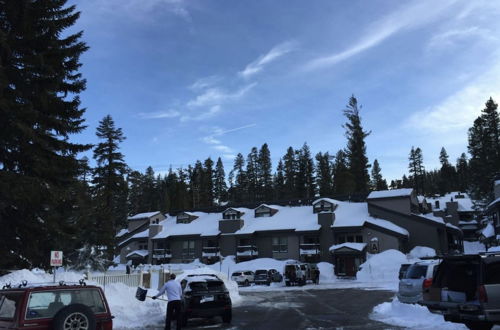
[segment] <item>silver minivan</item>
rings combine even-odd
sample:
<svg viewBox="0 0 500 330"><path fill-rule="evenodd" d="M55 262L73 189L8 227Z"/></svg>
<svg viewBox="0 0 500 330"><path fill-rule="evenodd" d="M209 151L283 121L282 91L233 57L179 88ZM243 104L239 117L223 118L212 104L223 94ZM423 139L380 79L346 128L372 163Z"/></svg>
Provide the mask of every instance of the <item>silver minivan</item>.
<svg viewBox="0 0 500 330"><path fill-rule="evenodd" d="M428 260L424 261L420 261L413 264L409 267L399 283L399 289L397 295L398 300L404 303L416 303L420 300L422 300L423 287L426 285L430 286L438 264L439 264L439 260Z"/></svg>

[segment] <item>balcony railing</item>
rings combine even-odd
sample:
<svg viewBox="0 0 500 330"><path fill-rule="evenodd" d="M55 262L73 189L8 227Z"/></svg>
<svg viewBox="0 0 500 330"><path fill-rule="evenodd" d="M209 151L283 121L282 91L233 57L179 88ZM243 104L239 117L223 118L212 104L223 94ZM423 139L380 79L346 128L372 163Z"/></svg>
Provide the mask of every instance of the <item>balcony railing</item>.
<svg viewBox="0 0 500 330"><path fill-rule="evenodd" d="M152 254L153 259L159 259L170 258L172 257L170 249L154 249L153 252L153 256Z"/></svg>
<svg viewBox="0 0 500 330"><path fill-rule="evenodd" d="M256 246L252 245L249 245L245 246L238 246L237 249L237 256L258 256L258 250Z"/></svg>
<svg viewBox="0 0 500 330"><path fill-rule="evenodd" d="M220 251L219 247L203 247L202 252L202 257L220 257Z"/></svg>
<svg viewBox="0 0 500 330"><path fill-rule="evenodd" d="M307 243L305 244L301 244L299 245L300 251L300 255L313 255L320 254L320 245L315 243Z"/></svg>

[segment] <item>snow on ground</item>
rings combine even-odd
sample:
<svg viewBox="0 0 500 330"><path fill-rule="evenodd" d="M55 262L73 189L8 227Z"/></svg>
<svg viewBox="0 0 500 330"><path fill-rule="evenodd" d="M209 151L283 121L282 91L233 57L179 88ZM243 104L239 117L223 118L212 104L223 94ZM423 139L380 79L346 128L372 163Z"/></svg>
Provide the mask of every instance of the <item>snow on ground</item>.
<svg viewBox="0 0 500 330"><path fill-rule="evenodd" d="M398 301L396 297L391 302L387 302L377 305L370 316L371 319L392 325L399 326L411 329L419 329L423 330L430 329L438 329L442 330L451 329L467 329L464 325L444 321L443 317L440 315L430 313L427 308L416 304L405 304Z"/></svg>
<svg viewBox="0 0 500 330"><path fill-rule="evenodd" d="M477 254L477 253L486 251L484 244L480 242L476 241L471 242L467 241L464 241L464 253L467 254Z"/></svg>
<svg viewBox="0 0 500 330"><path fill-rule="evenodd" d="M422 246L417 246L411 250L408 255L409 260L410 259L415 259L425 257L429 257L436 256L436 251L433 249L428 247Z"/></svg>

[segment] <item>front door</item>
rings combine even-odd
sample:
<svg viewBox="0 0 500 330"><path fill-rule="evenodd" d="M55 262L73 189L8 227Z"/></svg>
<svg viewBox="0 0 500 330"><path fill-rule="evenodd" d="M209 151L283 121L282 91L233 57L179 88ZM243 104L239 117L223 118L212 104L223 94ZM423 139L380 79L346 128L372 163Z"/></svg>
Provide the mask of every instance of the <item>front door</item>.
<svg viewBox="0 0 500 330"><path fill-rule="evenodd" d="M357 271L355 263L355 257L350 256L346 256L345 259L345 272L347 276L351 277L355 277Z"/></svg>

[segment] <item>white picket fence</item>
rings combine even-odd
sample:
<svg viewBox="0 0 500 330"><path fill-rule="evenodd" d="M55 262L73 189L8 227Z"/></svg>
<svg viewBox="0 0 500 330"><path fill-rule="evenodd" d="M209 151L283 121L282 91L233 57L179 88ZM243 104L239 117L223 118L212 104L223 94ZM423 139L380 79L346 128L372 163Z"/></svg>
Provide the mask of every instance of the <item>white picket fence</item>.
<svg viewBox="0 0 500 330"><path fill-rule="evenodd" d="M133 287L137 287L142 285L143 279L143 273L127 274L105 274L107 273L102 274L94 275L90 273L87 277L88 281L92 281L96 283L105 287L106 285L114 283L122 283L128 286Z"/></svg>
<svg viewBox="0 0 500 330"><path fill-rule="evenodd" d="M177 275L181 274L183 271L179 269L163 269L159 270L140 271L129 274L124 274L123 271L112 271L104 273L100 273L92 274L91 272L87 273L87 280L101 285L105 289L107 285L115 283L121 283L131 287L136 287L140 286L149 289L153 288L158 289L162 287L164 283L169 278L169 274L173 273Z"/></svg>

